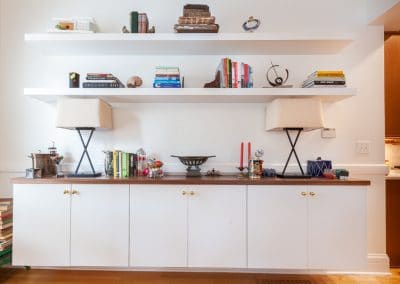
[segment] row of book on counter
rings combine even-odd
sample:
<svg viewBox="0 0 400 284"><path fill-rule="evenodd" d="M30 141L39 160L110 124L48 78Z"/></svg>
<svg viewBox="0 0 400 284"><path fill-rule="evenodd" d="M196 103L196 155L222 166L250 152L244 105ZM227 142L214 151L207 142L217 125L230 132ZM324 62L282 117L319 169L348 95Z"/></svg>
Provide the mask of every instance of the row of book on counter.
<svg viewBox="0 0 400 284"><path fill-rule="evenodd" d="M141 149L136 153L130 153L119 150L112 151L112 160L107 162L110 164L106 166L106 176L112 176L115 178L125 178L137 176L143 176L143 172L147 167L147 160L145 152Z"/></svg>
<svg viewBox="0 0 400 284"><path fill-rule="evenodd" d="M308 78L303 82L302 87L305 88L329 88L346 87L346 80L344 72L341 70L330 70L326 71L318 70L308 76Z"/></svg>
<svg viewBox="0 0 400 284"><path fill-rule="evenodd" d="M241 62L232 61L230 58L222 58L217 70L217 75L219 72L220 80L220 88L253 88L254 85L253 80L253 68L248 64Z"/></svg>
<svg viewBox="0 0 400 284"><path fill-rule="evenodd" d="M13 223L12 210L13 206L12 199L0 199L0 266L7 265L11 264L11 254L12 246L11 248L12 240L12 231Z"/></svg>

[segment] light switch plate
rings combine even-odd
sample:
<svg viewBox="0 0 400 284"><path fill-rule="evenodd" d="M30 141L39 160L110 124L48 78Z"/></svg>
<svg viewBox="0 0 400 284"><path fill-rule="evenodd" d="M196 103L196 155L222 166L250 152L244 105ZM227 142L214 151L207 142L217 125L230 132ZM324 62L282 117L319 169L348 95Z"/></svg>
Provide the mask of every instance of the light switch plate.
<svg viewBox="0 0 400 284"><path fill-rule="evenodd" d="M325 128L321 129L321 138L336 138L336 129L334 128Z"/></svg>
<svg viewBox="0 0 400 284"><path fill-rule="evenodd" d="M370 152L370 146L371 142L369 141L357 141L356 144L356 152L359 154L369 154Z"/></svg>

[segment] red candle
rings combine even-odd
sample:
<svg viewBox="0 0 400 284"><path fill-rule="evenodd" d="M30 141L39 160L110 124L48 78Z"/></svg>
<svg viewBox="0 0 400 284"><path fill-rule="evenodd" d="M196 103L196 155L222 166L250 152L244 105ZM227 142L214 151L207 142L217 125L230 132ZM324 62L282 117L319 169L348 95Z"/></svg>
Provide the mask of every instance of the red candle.
<svg viewBox="0 0 400 284"><path fill-rule="evenodd" d="M250 162L251 158L251 144L252 143L248 142L248 162Z"/></svg>
<svg viewBox="0 0 400 284"><path fill-rule="evenodd" d="M242 141L241 145L240 160L240 168L243 168L244 150L244 144Z"/></svg>

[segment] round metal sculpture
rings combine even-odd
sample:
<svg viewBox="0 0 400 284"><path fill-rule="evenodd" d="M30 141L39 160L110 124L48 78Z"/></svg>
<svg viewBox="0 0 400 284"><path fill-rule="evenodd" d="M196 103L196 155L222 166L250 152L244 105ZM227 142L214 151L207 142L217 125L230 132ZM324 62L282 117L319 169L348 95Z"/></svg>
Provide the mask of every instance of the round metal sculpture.
<svg viewBox="0 0 400 284"><path fill-rule="evenodd" d="M243 23L242 27L245 31L250 32L252 32L259 28L261 21L259 19L255 19L252 15L245 23Z"/></svg>
<svg viewBox="0 0 400 284"><path fill-rule="evenodd" d="M199 166L203 164L210 158L217 157L215 156L176 156L172 155L171 157L173 157L178 158L181 162L183 164L187 166L188 166L186 176L189 177L201 177L201 170Z"/></svg>
<svg viewBox="0 0 400 284"><path fill-rule="evenodd" d="M271 65L268 70L266 76L268 83L273 87L280 87L284 85L287 81L289 77L289 73L288 69L282 69L279 65L273 64L271 61Z"/></svg>

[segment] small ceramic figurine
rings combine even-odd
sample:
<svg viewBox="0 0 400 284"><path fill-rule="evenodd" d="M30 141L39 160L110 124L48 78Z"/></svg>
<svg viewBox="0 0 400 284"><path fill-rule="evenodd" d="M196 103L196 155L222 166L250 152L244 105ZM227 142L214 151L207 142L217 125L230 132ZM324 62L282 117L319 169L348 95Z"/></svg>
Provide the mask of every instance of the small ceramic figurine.
<svg viewBox="0 0 400 284"><path fill-rule="evenodd" d="M130 33L130 32L125 25L124 27L123 25L122 32L123 33Z"/></svg>
<svg viewBox="0 0 400 284"><path fill-rule="evenodd" d="M130 77L127 83L127 87L130 88L136 88L142 86L143 82L143 80L138 76L134 76Z"/></svg>

